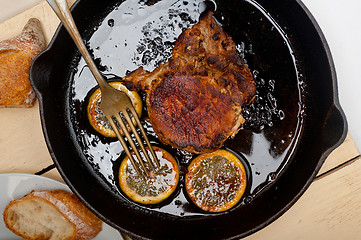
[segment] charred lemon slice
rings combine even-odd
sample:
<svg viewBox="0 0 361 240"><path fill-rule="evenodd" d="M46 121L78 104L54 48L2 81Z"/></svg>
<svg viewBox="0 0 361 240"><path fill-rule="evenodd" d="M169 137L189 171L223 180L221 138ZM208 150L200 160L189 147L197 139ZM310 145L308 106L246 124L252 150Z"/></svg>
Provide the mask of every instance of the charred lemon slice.
<svg viewBox="0 0 361 240"><path fill-rule="evenodd" d="M176 160L167 152L163 149L154 146L153 148L160 162L160 168L150 172L147 177L139 176L127 156L122 162L119 171L119 183L122 190L129 198L136 202L144 204L157 204L168 198L175 190L178 184L179 178L179 169ZM137 162L138 160L134 153L133 157ZM149 155L151 151L147 150Z"/></svg>
<svg viewBox="0 0 361 240"><path fill-rule="evenodd" d="M188 167L188 171L185 178L185 184L186 190L191 200L200 208L205 211L212 212L220 212L228 210L236 204L241 198L244 193L246 186L246 172L244 166L236 156L230 152L225 150L218 150L211 153L203 154L195 158Z"/></svg>
<svg viewBox="0 0 361 240"><path fill-rule="evenodd" d="M98 132L103 135L107 137L116 137L116 135L101 109L100 108L101 96L101 92L99 88L97 88L90 97L87 108L87 113L88 119L92 127ZM139 117L141 117L142 111L142 102L140 97L137 92L128 90L121 82L110 82L109 84L114 88L122 91L126 93L130 99ZM135 126L136 124L135 119L133 122ZM123 134L121 130L119 131ZM130 127L129 130L130 132Z"/></svg>

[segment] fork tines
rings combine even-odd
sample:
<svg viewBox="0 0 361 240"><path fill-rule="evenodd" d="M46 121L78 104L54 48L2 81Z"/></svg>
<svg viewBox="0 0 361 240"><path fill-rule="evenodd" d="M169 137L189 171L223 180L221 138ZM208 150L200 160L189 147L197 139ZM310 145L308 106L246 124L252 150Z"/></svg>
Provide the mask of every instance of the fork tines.
<svg viewBox="0 0 361 240"><path fill-rule="evenodd" d="M144 129L134 108L135 107L130 107L123 111L118 114L114 114L112 117L112 121L109 121L124 149L134 168L139 175L147 176L150 171L156 168L161 167L159 161L151 145ZM131 131L135 137L138 144L139 144L140 148L144 154L147 164L147 166L145 165L140 153L131 135L127 126L130 126ZM154 161L150 158L141 138L133 123L132 118L136 121L137 126L138 126L142 136L145 141L148 148ZM117 122L120 128L127 139L138 160L137 162L132 155L120 131L117 127ZM150 169L146 168L148 165Z"/></svg>

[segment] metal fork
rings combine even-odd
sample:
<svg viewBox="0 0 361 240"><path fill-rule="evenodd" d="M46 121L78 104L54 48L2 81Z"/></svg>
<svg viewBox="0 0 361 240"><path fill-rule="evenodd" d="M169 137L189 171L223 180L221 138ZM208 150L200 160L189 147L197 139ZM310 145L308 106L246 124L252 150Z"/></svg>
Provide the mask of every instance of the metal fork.
<svg viewBox="0 0 361 240"><path fill-rule="evenodd" d="M148 139L136 112L128 96L123 92L113 88L106 81L97 68L82 39L75 24L68 6L66 0L47 0L47 1L57 15L67 30L77 46L98 83L102 94L100 107L110 124L116 134L133 166L139 175L147 176L150 170L160 167L159 161ZM145 157L150 169L147 168L128 130L127 126L130 126L131 131L134 135ZM135 119L144 140L154 160L154 163L151 159L133 123L132 119ZM128 141L136 156L138 161L135 160L125 141L117 126L116 122L117 122Z"/></svg>

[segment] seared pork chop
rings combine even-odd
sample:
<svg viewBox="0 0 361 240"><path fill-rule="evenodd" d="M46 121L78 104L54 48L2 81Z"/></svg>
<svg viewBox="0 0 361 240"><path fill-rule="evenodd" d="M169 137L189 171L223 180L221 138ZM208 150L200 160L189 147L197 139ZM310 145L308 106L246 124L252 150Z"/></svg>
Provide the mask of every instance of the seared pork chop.
<svg viewBox="0 0 361 240"><path fill-rule="evenodd" d="M156 134L163 143L194 153L203 153L213 151L221 147L227 138L234 137L244 122L244 119L241 114L242 106L252 101L256 91L255 84L252 74L237 53L236 46L231 37L226 34L213 18L213 13L209 12L196 24L191 28L184 31L176 41L170 60L166 64L161 64L152 73L140 68L123 78L128 87L145 91L147 95L146 103L150 121Z"/></svg>

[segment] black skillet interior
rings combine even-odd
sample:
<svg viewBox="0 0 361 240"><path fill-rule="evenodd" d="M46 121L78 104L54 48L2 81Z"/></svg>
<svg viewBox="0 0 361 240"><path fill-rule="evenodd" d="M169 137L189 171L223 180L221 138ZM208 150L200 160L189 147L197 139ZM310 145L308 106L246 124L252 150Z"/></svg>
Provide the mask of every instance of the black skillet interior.
<svg viewBox="0 0 361 240"><path fill-rule="evenodd" d="M40 101L40 111L44 134L51 155L63 178L80 199L104 221L133 237L157 239L218 239L243 237L264 227L282 214L296 201L309 185L329 153L343 141L347 130L346 119L338 103L335 71L328 47L316 23L300 1L276 0L241 0L201 1L197 0L173 1L142 0L138 2L113 0L109 1L83 0L75 4L72 11L76 24L92 52L101 71L107 76L122 76L140 66L150 69L169 58L172 45L181 31L195 23L202 12L209 10L215 11L215 17L236 43L239 52L255 76L258 92L255 103L245 108L244 113L247 123L234 139L227 140L225 147L239 156L247 168L249 185L244 197L238 205L229 211L217 214L211 214L200 211L189 202L183 190L182 178L177 192L163 204L153 207L144 206L133 203L124 196L117 186L117 172L123 153L120 144L114 139L107 139L94 132L88 124L84 113L87 97L96 84L64 28L59 27L48 49L37 58L32 66L30 79ZM175 156L183 171L194 156L161 144L153 133L150 124L143 120L153 144L165 148Z"/></svg>

